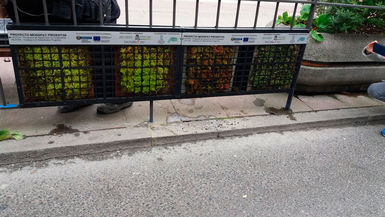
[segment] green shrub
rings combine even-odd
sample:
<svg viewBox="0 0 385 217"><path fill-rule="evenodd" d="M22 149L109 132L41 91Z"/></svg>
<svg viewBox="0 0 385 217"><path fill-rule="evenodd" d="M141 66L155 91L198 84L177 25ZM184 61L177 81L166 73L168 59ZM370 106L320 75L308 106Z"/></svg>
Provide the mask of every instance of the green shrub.
<svg viewBox="0 0 385 217"><path fill-rule="evenodd" d="M311 35L313 39L319 42L323 41L323 36L318 32L333 33L352 33L356 32L363 33L385 33L385 10L365 9L347 7L325 6L318 6L316 15L312 22ZM300 27L305 29L310 11L311 5L306 4L302 6L300 15L295 17L293 25L296 28ZM361 5L378 6L385 6L385 0L363 0L359 1L353 0L327 0L324 2L330 2ZM277 24L281 23L286 25L290 25L292 21L292 16L288 16L288 12L284 12L283 14L278 16Z"/></svg>

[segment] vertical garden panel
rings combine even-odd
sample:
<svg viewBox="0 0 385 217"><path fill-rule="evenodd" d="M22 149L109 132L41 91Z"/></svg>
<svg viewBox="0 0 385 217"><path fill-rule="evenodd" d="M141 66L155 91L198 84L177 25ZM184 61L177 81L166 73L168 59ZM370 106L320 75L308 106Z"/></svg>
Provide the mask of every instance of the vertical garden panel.
<svg viewBox="0 0 385 217"><path fill-rule="evenodd" d="M251 69L250 77L249 82L249 90L277 90L288 89L294 78L296 71L296 65L300 64L298 60L300 52L300 45L264 45L262 46L256 46L254 54L253 63Z"/></svg>
<svg viewBox="0 0 385 217"><path fill-rule="evenodd" d="M217 93L228 92L231 90L231 86L234 70L236 59L236 53L237 47L231 46L188 46L185 51L184 74L185 94L191 95L198 94L196 95L205 94L213 94Z"/></svg>
<svg viewBox="0 0 385 217"><path fill-rule="evenodd" d="M175 74L175 64L176 66L175 58L176 46L123 46L118 48L115 57L118 67L116 71L116 96L143 96L166 95L170 95L174 94Z"/></svg>
<svg viewBox="0 0 385 217"><path fill-rule="evenodd" d="M18 62L24 94L25 102L44 101L61 101L79 99L88 99L94 97L91 64L90 52L88 47L76 46L21 46L16 49L18 53Z"/></svg>

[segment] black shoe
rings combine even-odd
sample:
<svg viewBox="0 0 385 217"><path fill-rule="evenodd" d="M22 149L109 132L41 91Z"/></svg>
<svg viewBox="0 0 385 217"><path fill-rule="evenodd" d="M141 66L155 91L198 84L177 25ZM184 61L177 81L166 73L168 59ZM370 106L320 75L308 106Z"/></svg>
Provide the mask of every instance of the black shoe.
<svg viewBox="0 0 385 217"><path fill-rule="evenodd" d="M133 104L133 102L125 102L127 103L113 104L109 104L111 103L100 105L97 108L97 113L100 114L110 114L115 113L124 109L132 106Z"/></svg>
<svg viewBox="0 0 385 217"><path fill-rule="evenodd" d="M67 113L72 112L84 107L91 105L92 104L82 104L80 105L69 105L59 106L58 108L58 112L61 113Z"/></svg>

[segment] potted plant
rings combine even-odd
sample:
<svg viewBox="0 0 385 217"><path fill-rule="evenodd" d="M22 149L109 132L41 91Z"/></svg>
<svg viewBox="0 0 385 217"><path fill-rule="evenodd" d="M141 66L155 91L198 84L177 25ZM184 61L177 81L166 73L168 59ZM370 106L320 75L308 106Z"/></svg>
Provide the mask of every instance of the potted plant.
<svg viewBox="0 0 385 217"><path fill-rule="evenodd" d="M318 6L315 17L312 23L311 33L312 39L309 40L304 56L300 73L297 82L297 90L303 92L325 92L348 91L356 91L365 90L370 83L381 81L385 76L385 65L380 63L373 62L364 57L361 53L362 50L370 41L377 40L381 43L385 43L384 35L385 31L385 10L375 10L329 6ZM305 27L310 10L310 5L303 5L300 15L295 18L294 27ZM360 1L344 0L341 3L383 6L385 5L385 1L364 0ZM277 18L277 22L286 25L290 25L292 18L286 12ZM328 0L328 2L338 2L335 0Z"/></svg>

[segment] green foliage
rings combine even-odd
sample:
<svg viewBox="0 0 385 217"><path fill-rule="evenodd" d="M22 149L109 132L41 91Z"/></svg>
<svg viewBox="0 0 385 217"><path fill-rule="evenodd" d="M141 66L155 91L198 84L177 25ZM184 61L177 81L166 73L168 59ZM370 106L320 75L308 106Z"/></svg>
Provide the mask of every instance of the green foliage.
<svg viewBox="0 0 385 217"><path fill-rule="evenodd" d="M314 30L310 30L312 31L310 32L313 39L318 42L322 42L324 39L323 35Z"/></svg>
<svg viewBox="0 0 385 217"><path fill-rule="evenodd" d="M88 48L74 47L62 47L60 56L58 47L54 46L26 46L28 47L19 48L19 59L21 67L25 68L22 72L22 76L25 86L26 99L30 98L34 99L60 101L63 95L68 99L78 99L88 97L92 88L91 69L84 68L90 66L89 59L90 54Z"/></svg>
<svg viewBox="0 0 385 217"><path fill-rule="evenodd" d="M120 83L126 93L145 94L155 94L163 91L169 85L167 80L172 59L170 55L171 48L162 46L152 47L128 46L120 49L120 63L121 67L120 71L121 77Z"/></svg>
<svg viewBox="0 0 385 217"><path fill-rule="evenodd" d="M24 139L24 135L19 132L15 131L4 130L0 130L0 141L11 139L11 138L16 140L20 140Z"/></svg>
<svg viewBox="0 0 385 217"><path fill-rule="evenodd" d="M376 10L352 8L351 7L319 6L317 9L317 16L313 19L311 33L312 38L318 42L323 41L324 37L319 32L331 33L352 32L357 32L374 33L385 32L385 10ZM306 4L301 7L300 15L296 16L293 24L294 28L305 28L309 16L311 5ZM335 2L349 4L381 6L385 6L385 0L359 0L361 1L353 0L326 0L326 2ZM276 24L291 25L292 20L292 16L288 16L288 12L284 12L283 14L278 16Z"/></svg>
<svg viewBox="0 0 385 217"><path fill-rule="evenodd" d="M341 7L330 7L320 6L316 9L318 14L326 14L330 15L330 22L327 29L323 30L322 32L336 33L343 32L347 33L350 32L355 32L376 33L385 32L385 10L364 9ZM360 5L379 6L385 6L385 0L359 0L361 1L353 0L326 0L326 2L335 2L340 3Z"/></svg>
<svg viewBox="0 0 385 217"><path fill-rule="evenodd" d="M268 45L264 46L258 46L256 54L257 56L255 64L253 67L254 70L250 80L253 88L258 90L275 89L280 89L289 88L294 76L295 69L297 57L299 53L299 47L294 45L283 45L279 46L273 45Z"/></svg>

